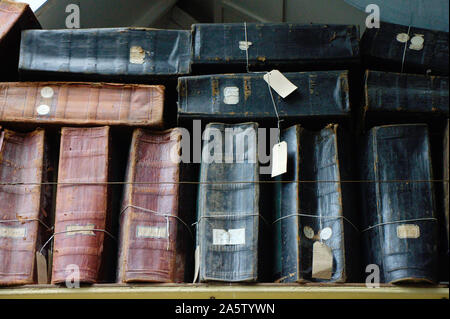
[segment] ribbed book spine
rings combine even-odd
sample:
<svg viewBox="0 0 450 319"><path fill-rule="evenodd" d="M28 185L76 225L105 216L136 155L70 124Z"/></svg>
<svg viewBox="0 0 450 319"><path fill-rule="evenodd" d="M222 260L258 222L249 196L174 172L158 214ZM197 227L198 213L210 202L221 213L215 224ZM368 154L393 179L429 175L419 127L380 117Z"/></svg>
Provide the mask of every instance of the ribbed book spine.
<svg viewBox="0 0 450 319"><path fill-rule="evenodd" d="M363 149L362 164L362 179L368 181L362 184L363 226L362 230L365 244L366 264L376 264L380 269L381 278L382 282L437 282L437 243L438 229L435 210L435 193L433 185L433 178L428 129L423 123L414 125L396 125L380 126L372 128L368 135Z"/></svg>
<svg viewBox="0 0 450 319"><path fill-rule="evenodd" d="M140 129L136 129L133 134L126 177L126 184L123 198L120 222L120 233L118 282L183 282L185 277L185 260L189 242L185 237L188 230L180 207L188 203L180 203L180 191L181 165L177 160L181 145L181 131L175 128L170 130L161 132L151 132Z"/></svg>
<svg viewBox="0 0 450 319"><path fill-rule="evenodd" d="M45 141L44 130L39 129L30 133L18 133L7 130L0 132L0 182L6 184L0 185L0 285L32 284L37 283L35 255L43 243L46 229L40 223L49 224L43 211L47 210L46 201L41 189L41 183L45 181L44 176L45 163L44 146Z"/></svg>
<svg viewBox="0 0 450 319"><path fill-rule="evenodd" d="M344 282L349 279L353 270L353 265L358 257L350 245L355 246L357 231L353 221L352 193L342 184L342 180L348 178L346 167L351 166L347 162L352 159L349 153L340 148L344 138L343 133L337 125L330 125L320 131L309 131L299 126L295 125L283 131L281 139L288 144L288 172L277 179L281 182L275 185L276 204L275 241L275 280L279 282L323 281ZM327 275L316 274L313 270L314 261L319 264L322 260L314 255L313 245L317 242L323 243L330 248L332 255L332 262L325 266Z"/></svg>
<svg viewBox="0 0 450 319"><path fill-rule="evenodd" d="M104 239L109 235L103 231L109 231L107 224L108 214L108 196L109 146L110 132L109 127L84 128L62 128L58 175L58 182L56 200L54 245L53 254L52 283L64 283L68 275L77 267L80 282L94 283L103 277L99 272L103 262L102 258L105 253L104 248Z"/></svg>
<svg viewBox="0 0 450 319"><path fill-rule="evenodd" d="M256 281L258 277L258 256L259 222L260 209L259 204L259 169L257 153L257 123L249 123L230 125L218 123L211 123L206 126L206 131L212 134L203 146L203 157L201 165L197 218L197 243L200 255L200 281ZM212 152L210 143L214 143L216 137L221 142Z"/></svg>
<svg viewBox="0 0 450 319"><path fill-rule="evenodd" d="M0 121L15 123L46 124L61 125L112 125L133 126L144 125L150 127L163 127L164 90L164 86L154 85L148 85L70 82L2 82L0 86Z"/></svg>

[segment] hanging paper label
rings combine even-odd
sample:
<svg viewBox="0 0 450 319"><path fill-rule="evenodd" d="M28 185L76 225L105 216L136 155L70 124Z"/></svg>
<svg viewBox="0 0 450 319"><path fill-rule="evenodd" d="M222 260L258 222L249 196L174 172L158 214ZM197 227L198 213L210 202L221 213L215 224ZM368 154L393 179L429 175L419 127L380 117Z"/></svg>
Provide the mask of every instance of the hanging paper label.
<svg viewBox="0 0 450 319"><path fill-rule="evenodd" d="M274 177L283 174L287 171L287 144L284 140L282 142L275 144L272 149L272 168L271 177Z"/></svg>
<svg viewBox="0 0 450 319"><path fill-rule="evenodd" d="M193 282L194 284L197 280L199 274L200 262L200 247L198 246L196 246L194 257L195 261L194 259L195 264L194 269L194 277Z"/></svg>
<svg viewBox="0 0 450 319"><path fill-rule="evenodd" d="M332 273L333 261L333 257L332 252L330 247L323 243L316 241L313 245L312 278L323 279L331 279Z"/></svg>
<svg viewBox="0 0 450 319"><path fill-rule="evenodd" d="M47 264L45 256L38 251L36 251L36 262L37 270L38 284L46 284L48 283L48 279L47 277L48 273Z"/></svg>
<svg viewBox="0 0 450 319"><path fill-rule="evenodd" d="M263 76L264 80L283 98L287 97L290 94L298 88L279 71L277 70L271 70L273 71L269 72Z"/></svg>

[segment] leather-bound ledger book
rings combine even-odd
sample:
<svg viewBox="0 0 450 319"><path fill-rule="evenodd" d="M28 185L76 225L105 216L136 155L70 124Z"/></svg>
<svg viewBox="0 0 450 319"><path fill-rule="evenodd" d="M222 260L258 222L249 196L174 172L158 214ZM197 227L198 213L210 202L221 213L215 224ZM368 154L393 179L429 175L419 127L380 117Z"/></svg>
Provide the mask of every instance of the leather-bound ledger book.
<svg viewBox="0 0 450 319"><path fill-rule="evenodd" d="M211 123L206 126L203 137L209 136L204 142L202 156L197 212L197 250L199 258L199 281L224 281L228 282L257 281L261 272L263 259L259 256L262 228L262 208L260 204L259 166L257 152L257 133L258 125L253 123L229 124Z"/></svg>
<svg viewBox="0 0 450 319"><path fill-rule="evenodd" d="M439 117L443 115L449 116L449 78L442 76L430 76L400 73L395 73L375 71L366 71L365 80L365 103L364 110L366 118L374 117L376 116L383 119L395 117L399 118L409 116L431 116L435 115Z"/></svg>
<svg viewBox="0 0 450 319"><path fill-rule="evenodd" d="M280 68L300 70L336 69L346 69L350 66L359 63L359 31L355 25L334 25L278 23L227 23L217 24L196 24L192 25L193 41L193 69L200 66L207 70L216 70L220 66L226 70L241 70L235 72L245 72L247 60L247 48L249 67L254 68Z"/></svg>
<svg viewBox="0 0 450 319"><path fill-rule="evenodd" d="M51 191L45 186L40 184L47 181L48 165L45 142L45 135L44 130L38 129L29 133L19 133L8 130L0 131L0 285L34 284L38 282L37 273L36 254L49 236L49 219L51 212Z"/></svg>
<svg viewBox="0 0 450 319"><path fill-rule="evenodd" d="M33 12L28 5L29 4L10 1L0 1L0 61L2 61L2 70L0 73L0 81L13 81L18 79L18 67L21 36L21 31L28 29L40 29L41 27Z"/></svg>
<svg viewBox="0 0 450 319"><path fill-rule="evenodd" d="M62 127L61 132L61 137L55 215L55 225L52 274L52 284L66 282L67 276L75 272L79 274L79 282L84 283L93 283L105 280L106 274L111 271L108 264L115 259L112 255L108 256L109 251L107 245L111 240L110 235L112 223L110 189L107 184L109 172L110 155L110 131L109 126L104 127L82 128L74 128Z"/></svg>
<svg viewBox="0 0 450 319"><path fill-rule="evenodd" d="M193 239L190 228L191 223L194 216L192 192L188 193L193 185L179 184L189 178L189 170L187 165L179 162L177 157L180 152L182 134L181 129L176 128L161 132L136 129L133 134L127 168L120 220L120 234L117 282L187 282L192 274L189 267L192 263L193 253Z"/></svg>
<svg viewBox="0 0 450 319"><path fill-rule="evenodd" d="M264 74L227 74L225 75L212 75L181 77L178 80L178 92L179 96L178 111L178 120L195 119L204 119L226 121L242 121L250 117L255 120L276 120L277 116L273 106L272 99L267 83L263 78ZM348 71L319 71L315 72L304 72L284 73L285 77L298 88L284 99L276 93L272 92L280 119L291 120L303 119L308 117L321 118L336 118L349 117L351 113L349 98Z"/></svg>
<svg viewBox="0 0 450 319"><path fill-rule="evenodd" d="M449 191L449 185L450 181L449 174L449 131L450 122L447 118L447 123L444 135L443 152L443 165L444 187L444 200L445 214L445 218L447 234L447 240L449 240L449 208L450 204Z"/></svg>
<svg viewBox="0 0 450 319"><path fill-rule="evenodd" d="M364 240L366 257L366 265L375 264L380 268L381 282L393 283L414 282L436 282L438 274L438 227L435 209L435 192L433 182L431 155L428 130L427 126L422 124L380 126L372 128L366 138L365 144L362 150L362 169L361 180L368 181L361 184L362 193L363 223L362 232Z"/></svg>
<svg viewBox="0 0 450 319"><path fill-rule="evenodd" d="M164 90L164 86L101 83L39 82L5 82L0 84L0 122L37 124L72 125L113 125L159 127L163 127Z"/></svg>
<svg viewBox="0 0 450 319"><path fill-rule="evenodd" d="M368 69L396 72L414 73L419 74L448 75L449 71L449 32L437 31L412 27L384 22L380 22L380 28L367 28L364 33L361 39L361 55L363 59L363 66Z"/></svg>
<svg viewBox="0 0 450 319"><path fill-rule="evenodd" d="M274 186L275 202L275 264L274 278L276 282L328 281L337 282L357 282L359 278L359 252L358 248L359 234L356 221L355 201L353 185L344 181L352 180L352 155L349 136L337 125L329 125L319 131L308 131L298 124L282 131L281 140L287 143L288 171L276 179L280 182Z"/></svg>
<svg viewBox="0 0 450 319"><path fill-rule="evenodd" d="M190 73L191 49L191 37L189 31L177 30L162 30L139 28L106 28L102 29L75 29L53 30L32 30L23 32L20 51L19 72L22 78L37 79L44 77L54 80L110 81L129 82L138 82L147 81L153 78L173 77Z"/></svg>

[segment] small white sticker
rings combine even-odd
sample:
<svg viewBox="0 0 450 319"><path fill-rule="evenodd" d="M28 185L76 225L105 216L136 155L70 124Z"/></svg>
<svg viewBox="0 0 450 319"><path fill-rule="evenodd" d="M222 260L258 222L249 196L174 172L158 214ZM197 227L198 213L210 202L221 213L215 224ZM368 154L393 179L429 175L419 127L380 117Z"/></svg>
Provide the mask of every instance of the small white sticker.
<svg viewBox="0 0 450 319"><path fill-rule="evenodd" d="M424 36L421 34L415 34L415 36L411 38L411 42L409 47L411 50L415 50L419 51L423 49L424 41Z"/></svg>
<svg viewBox="0 0 450 319"><path fill-rule="evenodd" d="M92 236L96 234L91 230L95 229L95 225L94 224L90 224L88 225L70 225L66 226L66 231L67 231L66 235L68 236L81 235L88 235Z"/></svg>
<svg viewBox="0 0 450 319"><path fill-rule="evenodd" d="M136 237L139 238L167 238L167 227L147 226L137 226L136 231Z"/></svg>
<svg viewBox="0 0 450 319"><path fill-rule="evenodd" d="M411 238L415 239L420 237L420 229L418 225L410 224L402 224L404 225L399 225L397 228L397 237L401 239L406 239Z"/></svg>
<svg viewBox="0 0 450 319"><path fill-rule="evenodd" d="M405 33L399 33L401 34L397 34L396 38L398 42L405 43L409 40L409 35Z"/></svg>
<svg viewBox="0 0 450 319"><path fill-rule="evenodd" d="M320 232L320 238L323 240L327 240L331 238L332 234L332 229L329 227L327 227L323 229Z"/></svg>
<svg viewBox="0 0 450 319"><path fill-rule="evenodd" d="M279 71L277 70L272 70L271 72L266 73L263 77L266 82L283 98L287 97L290 94L298 88Z"/></svg>
<svg viewBox="0 0 450 319"><path fill-rule="evenodd" d="M26 228L24 227L16 227L0 226L0 237L15 238L22 238L26 237Z"/></svg>
<svg viewBox="0 0 450 319"><path fill-rule="evenodd" d="M50 111L50 107L48 105L42 104L43 105L39 105L36 110L39 115L47 115Z"/></svg>
<svg viewBox="0 0 450 319"><path fill-rule="evenodd" d="M42 88L40 93L43 98L52 98L54 94L54 90L51 87L47 86Z"/></svg>
<svg viewBox="0 0 450 319"><path fill-rule="evenodd" d="M252 44L252 42L246 41L239 41L239 48L240 50L244 50L244 51L248 49Z"/></svg>
<svg viewBox="0 0 450 319"><path fill-rule="evenodd" d="M307 237L308 239L312 239L314 236L314 231L311 227L307 226L306 225L303 229L303 232L306 238Z"/></svg>
<svg viewBox="0 0 450 319"><path fill-rule="evenodd" d="M278 143L273 146L272 153L272 169L271 176L272 178L279 175L286 173L287 169L287 144L285 141L281 141L283 142Z"/></svg>
<svg viewBox="0 0 450 319"><path fill-rule="evenodd" d="M231 229L227 230L221 229L213 229L213 245L238 245L245 244L245 228L241 228L239 229Z"/></svg>
<svg viewBox="0 0 450 319"><path fill-rule="evenodd" d="M239 88L237 87L225 87L224 90L224 98L223 102L226 104L238 104L239 102Z"/></svg>
<svg viewBox="0 0 450 319"><path fill-rule="evenodd" d="M132 46L130 49L130 57L129 59L131 64L143 64L145 59L145 52L142 47L138 46Z"/></svg>

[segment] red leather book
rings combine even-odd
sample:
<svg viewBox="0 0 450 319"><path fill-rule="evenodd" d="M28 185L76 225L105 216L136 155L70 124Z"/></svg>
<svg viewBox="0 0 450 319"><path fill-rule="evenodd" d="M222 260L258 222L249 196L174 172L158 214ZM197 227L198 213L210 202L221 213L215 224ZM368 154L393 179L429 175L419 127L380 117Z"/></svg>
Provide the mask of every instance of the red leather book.
<svg viewBox="0 0 450 319"><path fill-rule="evenodd" d="M119 84L107 83L57 82L5 82L0 84L0 122L36 124L71 125L83 126L96 125L114 125L162 127L163 123L164 91L164 86L154 85Z"/></svg>
<svg viewBox="0 0 450 319"><path fill-rule="evenodd" d="M179 152L181 145L181 131L177 128L161 132L151 132L140 129L136 129L133 134L126 176L120 221L120 234L117 282L183 282L188 274L185 261L191 257L189 234L187 226L190 220L188 214L193 215L193 210L188 209L193 201L188 189L180 190L182 186L176 182L186 179L188 175L184 165L174 160ZM161 216L168 213L173 216Z"/></svg>
<svg viewBox="0 0 450 319"><path fill-rule="evenodd" d="M108 231L110 220L110 204L108 183L110 132L109 127L80 128L71 128L65 127L61 129L61 136L55 216L55 227L52 274L52 283L64 283L68 275L78 277L75 273L79 270L79 281L85 283L94 283L103 280L107 265L106 255L107 250L104 244L109 240L108 234L101 230Z"/></svg>
<svg viewBox="0 0 450 319"><path fill-rule="evenodd" d="M2 0L4 1L0 1L0 61L2 61L2 70L0 73L0 81L5 80L16 80L18 76L18 66L21 36L21 31L28 29L40 29L41 27L33 12L28 5L29 4Z"/></svg>
<svg viewBox="0 0 450 319"><path fill-rule="evenodd" d="M48 234L44 226L49 224L47 218L49 211L49 193L44 194L44 186L41 186L41 182L45 181L46 172L45 143L44 130L39 129L29 133L18 133L7 130L0 132L0 285L32 284L37 282L36 263L35 251L40 249Z"/></svg>

